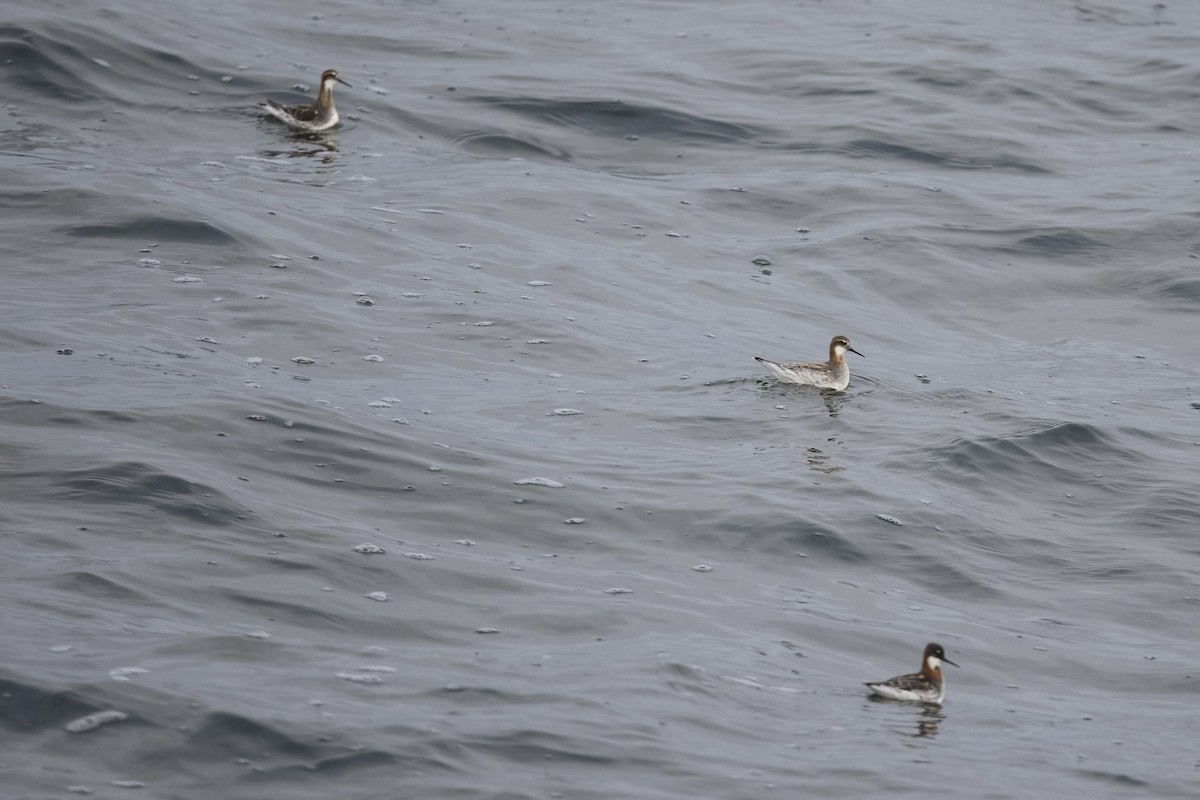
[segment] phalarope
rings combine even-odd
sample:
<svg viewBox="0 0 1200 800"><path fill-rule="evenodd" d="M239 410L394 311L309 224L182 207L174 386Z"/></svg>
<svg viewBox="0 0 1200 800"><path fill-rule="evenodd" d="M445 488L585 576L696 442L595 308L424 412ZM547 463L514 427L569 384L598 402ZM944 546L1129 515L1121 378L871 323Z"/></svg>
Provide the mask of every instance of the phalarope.
<svg viewBox="0 0 1200 800"><path fill-rule="evenodd" d="M339 122L339 115L333 103L332 94L334 83L341 83L350 87L348 83L342 80L335 69L327 69L322 73L319 92L313 105L300 105L286 106L272 100L268 100L262 104L270 114L292 127L305 131L316 132L323 131L333 127Z"/></svg>
<svg viewBox="0 0 1200 800"><path fill-rule="evenodd" d="M942 646L936 643L930 643L925 646L920 672L894 677L885 681L864 683L871 690L873 694L890 699L939 705L943 702L945 691L941 667L942 662L959 666L948 659Z"/></svg>
<svg viewBox="0 0 1200 800"><path fill-rule="evenodd" d="M815 386L819 388L841 391L848 386L850 375L849 369L844 359L844 354L848 351L863 356L851 347L848 337L839 335L831 340L829 348L829 361L825 363L778 363L756 356L755 360L764 365L780 382Z"/></svg>

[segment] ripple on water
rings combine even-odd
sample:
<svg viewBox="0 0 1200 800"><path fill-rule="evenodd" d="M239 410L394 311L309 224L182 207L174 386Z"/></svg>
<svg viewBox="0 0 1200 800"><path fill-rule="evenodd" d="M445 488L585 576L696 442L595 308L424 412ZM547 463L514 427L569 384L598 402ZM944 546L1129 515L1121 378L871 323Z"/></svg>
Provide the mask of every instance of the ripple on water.
<svg viewBox="0 0 1200 800"><path fill-rule="evenodd" d="M1050 174L1050 170L1034 162L1005 151L992 140L978 142L978 146L973 152L969 149L954 151L945 146L921 145L915 142L880 138L861 138L846 142L835 149L855 158L885 159L939 166L945 168L965 170L1003 170L1028 174Z"/></svg>
<svg viewBox="0 0 1200 800"><path fill-rule="evenodd" d="M53 476L57 495L62 499L88 506L110 504L143 508L147 505L172 516L209 525L232 525L246 518L247 512L215 488L164 472L147 463L139 462L118 462L105 465L57 473Z"/></svg>
<svg viewBox="0 0 1200 800"><path fill-rule="evenodd" d="M832 527L804 518L795 508L792 513L780 513L780 509L773 508L763 512L714 512L715 521L710 529L716 532L711 539L712 544L724 548L743 549L779 558L812 557L820 556L841 563L859 563L869 560L869 555L854 542L850 535ZM708 537L696 530L690 537L696 541L705 541Z"/></svg>
<svg viewBox="0 0 1200 800"><path fill-rule="evenodd" d="M450 137L450 141L465 151L484 156L499 158L537 158L553 160L570 160L570 153L527 132L495 131L464 131Z"/></svg>
<svg viewBox="0 0 1200 800"><path fill-rule="evenodd" d="M156 216L137 216L115 222L68 226L61 230L68 235L76 237L105 238L138 241L166 241L213 245L225 245L237 243L237 238L207 222Z"/></svg>
<svg viewBox="0 0 1200 800"><path fill-rule="evenodd" d="M1113 468L1122 471L1144 460L1142 454L1119 443L1113 434L1095 425L1072 422L1056 422L1006 435L961 439L945 445L928 449L925 454L935 472L952 484L970 486L988 494L1011 498L1038 486L1049 485L1077 486L1095 482L1098 473L1102 474Z"/></svg>
<svg viewBox="0 0 1200 800"><path fill-rule="evenodd" d="M478 96L469 99L559 127L578 129L606 137L653 138L675 143L692 142L714 143L747 141L759 138L765 133L763 129L657 106L614 100L556 100L527 97Z"/></svg>
<svg viewBox="0 0 1200 800"><path fill-rule="evenodd" d="M0 677L0 696L6 713L0 714L0 728L15 732L27 733L47 728L56 728L70 724L79 724L79 733L106 723L119 721L110 714L118 713L93 704L77 693L45 688L30 683ZM102 715L102 720L90 727L84 720ZM11 713L15 709L21 709L19 714Z"/></svg>
<svg viewBox="0 0 1200 800"><path fill-rule="evenodd" d="M1192 260L1185 264L1140 267L1136 270L1121 270L1116 282L1116 292L1126 295L1132 294L1153 302L1156 307L1181 311L1194 312L1200 307L1200 279L1197 262Z"/></svg>

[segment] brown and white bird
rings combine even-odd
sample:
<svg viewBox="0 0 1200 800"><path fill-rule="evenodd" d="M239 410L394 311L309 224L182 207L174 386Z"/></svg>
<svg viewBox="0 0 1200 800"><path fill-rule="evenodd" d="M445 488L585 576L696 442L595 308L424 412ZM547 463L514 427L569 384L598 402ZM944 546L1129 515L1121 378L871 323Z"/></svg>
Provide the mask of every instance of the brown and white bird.
<svg viewBox="0 0 1200 800"><path fill-rule="evenodd" d="M829 362L795 363L780 363L759 357L754 358L769 370L780 383L811 385L823 389L842 391L848 386L850 375L849 368L844 359L844 354L849 351L861 356L863 355L854 349L846 336L839 335L832 338L829 348Z"/></svg>
<svg viewBox="0 0 1200 800"><path fill-rule="evenodd" d="M948 659L942 646L936 643L928 643L924 650L920 672L893 677L885 681L864 683L874 695L895 700L941 705L945 694L945 687L941 666L942 662L959 666Z"/></svg>
<svg viewBox="0 0 1200 800"><path fill-rule="evenodd" d="M340 118L333 102L332 92L334 83L341 83L349 87L348 83L342 80L335 69L327 69L322 73L318 95L312 105L284 105L272 100L267 100L262 104L268 113L292 127L301 130L312 132L324 131L338 124Z"/></svg>

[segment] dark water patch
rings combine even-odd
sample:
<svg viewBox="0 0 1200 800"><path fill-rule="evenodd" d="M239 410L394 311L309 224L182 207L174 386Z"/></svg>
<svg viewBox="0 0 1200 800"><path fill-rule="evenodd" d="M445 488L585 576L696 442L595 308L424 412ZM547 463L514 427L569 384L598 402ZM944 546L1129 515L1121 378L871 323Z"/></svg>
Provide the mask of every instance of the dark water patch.
<svg viewBox="0 0 1200 800"><path fill-rule="evenodd" d="M515 764L544 763L548 760L567 764L612 766L631 761L626 755L611 752L611 747L599 741L579 736L566 736L538 730L523 729L507 732L503 734L457 739L459 745L470 750L487 754Z"/></svg>
<svg viewBox="0 0 1200 800"><path fill-rule="evenodd" d="M235 244L238 240L233 236L207 222L152 216L131 217L123 221L108 223L69 226L59 229L68 236L126 240L138 242L151 242L166 241L213 245L224 245Z"/></svg>
<svg viewBox="0 0 1200 800"><path fill-rule="evenodd" d="M169 770L155 786L175 786L170 796L186 797L213 796L257 798L341 796L340 784L314 783L320 778L353 776L355 782L378 780L378 786L394 786L398 778L442 770L446 766L437 759L421 755L399 755L373 747L342 741L340 737L289 731L284 725L265 722L240 714L222 711L209 714L200 726L180 728L187 736L179 743L146 747L140 757L143 769L156 768ZM389 796L385 789L371 790L373 795Z"/></svg>
<svg viewBox="0 0 1200 800"><path fill-rule="evenodd" d="M444 772L456 772L447 761L426 753L397 753L377 749L343 745L340 752L327 754L301 765L291 764L280 766L261 765L260 771L250 778L250 782L271 781L285 777L290 781L307 781L316 776L330 777L347 776L359 781L372 769L387 768L386 773L391 778L380 776L384 782L390 782L398 775L410 776ZM422 745L417 745L422 750L429 749ZM344 752L351 746L354 752ZM439 791L438 796L447 796Z"/></svg>
<svg viewBox="0 0 1200 800"><path fill-rule="evenodd" d="M90 428L94 426L107 427L111 423L122 425L136 424L143 421L136 416L118 411L104 410L73 410L63 412L54 416L45 416L45 423L53 425Z"/></svg>
<svg viewBox="0 0 1200 800"><path fill-rule="evenodd" d="M221 663L227 666L235 664L279 664L280 651L287 648L273 641L250 638L244 635L229 634L181 638L172 643L155 648L156 657L183 663L205 662L210 663Z"/></svg>
<svg viewBox="0 0 1200 800"><path fill-rule="evenodd" d="M1189 269L1184 265L1167 265L1122 271L1116 283L1117 292L1138 296L1155 302L1156 307L1182 311L1196 311L1200 304L1200 260L1191 260Z"/></svg>
<svg viewBox="0 0 1200 800"><path fill-rule="evenodd" d="M792 97L811 98L862 98L874 96L879 94L878 90L867 88L850 88L843 86L835 86L825 85L821 86L803 85L786 87L781 90ZM775 94L776 90L772 88L770 93Z"/></svg>
<svg viewBox="0 0 1200 800"><path fill-rule="evenodd" d="M99 209L109 207L111 199L99 193L81 188L68 189L62 188L27 190L15 188L0 189L0 209L4 210L0 217L0 226L5 228L24 229L33 224L43 225L50 219L80 219L92 217ZM53 215L47 212L53 208Z"/></svg>
<svg viewBox="0 0 1200 800"><path fill-rule="evenodd" d="M1119 773L1101 770L1077 770L1076 774L1087 779L1123 789L1142 788L1148 788L1151 784L1124 773Z"/></svg>
<svg viewBox="0 0 1200 800"><path fill-rule="evenodd" d="M1139 582L1149 577L1150 571L1143 567L1135 568L1123 565L1119 566L1082 566L1077 563L1062 569L1065 576L1082 577L1099 581L1115 581L1123 583Z"/></svg>
<svg viewBox="0 0 1200 800"><path fill-rule="evenodd" d="M1029 574L1040 574L1061 571L1073 563L1071 554L1065 553L1059 543L1040 530L1006 530L1001 521L993 519L970 508L942 516L940 527L950 538L947 544L956 545L961 544L985 558L1000 558L1007 564L1016 564ZM1021 583L1011 575L1006 575L1007 581L995 581L1000 585L1009 582Z"/></svg>
<svg viewBox="0 0 1200 800"><path fill-rule="evenodd" d="M700 524L698 520L688 526L693 532L689 538L727 549L743 550L782 558L796 558L798 553L811 557L818 556L840 563L860 563L869 560L868 554L854 544L849 536L832 527L784 513L758 514L729 512L721 515L715 524Z"/></svg>
<svg viewBox="0 0 1200 800"><path fill-rule="evenodd" d="M260 556L257 560L263 563L263 565L275 569L299 572L309 572L321 570L321 566L313 563L295 558L289 558L281 555L276 551L274 554L266 556Z"/></svg>
<svg viewBox="0 0 1200 800"><path fill-rule="evenodd" d="M607 137L618 138L650 138L675 143L732 143L760 138L764 131L742 124L732 123L668 109L614 100L549 100L524 97L476 96L465 99L510 111L527 118L565 128L572 128Z"/></svg>
<svg viewBox="0 0 1200 800"><path fill-rule="evenodd" d="M0 678L0 728L16 733L26 734L47 729L60 728L69 721L106 709L94 704L75 692L49 689L13 679Z"/></svg>
<svg viewBox="0 0 1200 800"><path fill-rule="evenodd" d="M1052 450L1072 452L1085 459L1091 454L1107 450L1125 457L1134 456L1132 452L1115 444L1115 436L1100 428L1091 424L1071 422L1060 422L1038 427L1019 434L1021 438L1035 448L1047 448Z"/></svg>
<svg viewBox="0 0 1200 800"><path fill-rule="evenodd" d="M1034 175L1052 174L1052 170L1032 162L1004 152L995 152L995 144L988 148L985 154L973 155L945 150L938 150L878 139L856 139L834 148L853 158L864 158L894 160L959 170L974 170L989 169L1010 171Z"/></svg>
<svg viewBox="0 0 1200 800"><path fill-rule="evenodd" d="M285 622L293 622L309 626L316 621L326 623L335 628L342 628L348 623L345 617L296 602L254 595L239 591L228 591L223 593L225 597L237 604L259 611L267 611L269 616L277 618Z"/></svg>
<svg viewBox="0 0 1200 800"><path fill-rule="evenodd" d="M0 441L0 469L5 472L22 470L27 467L29 459L35 457L38 452L38 448L32 445L19 445L8 442ZM0 401L0 409L3 409L4 403Z"/></svg>
<svg viewBox="0 0 1200 800"><path fill-rule="evenodd" d="M1129 65L1128 70L1129 74L1159 77L1176 75L1185 83L1192 83L1197 79L1196 65L1161 57L1153 57L1140 60Z"/></svg>
<svg viewBox="0 0 1200 800"><path fill-rule="evenodd" d="M18 154L41 154L46 148L46 143L54 140L60 133L56 127L46 122L32 119L23 119L17 127L0 130L0 152L7 155ZM44 209L39 205L35 207L39 213L44 214ZM31 156L41 162L40 155ZM81 189L80 194L86 193Z"/></svg>
<svg viewBox="0 0 1200 800"><path fill-rule="evenodd" d="M1141 111L1113 101L1107 95L1109 88L1099 81L1081 81L1078 86L1079 90L1071 99L1076 107L1094 116L1114 120L1139 120L1143 117ZM1083 90L1089 90L1097 93L1091 96L1082 93Z"/></svg>
<svg viewBox="0 0 1200 800"><path fill-rule="evenodd" d="M505 158L541 158L559 161L571 160L571 153L565 149L544 141L526 132L515 132L469 131L452 136L450 141L465 151L486 157Z"/></svg>
<svg viewBox="0 0 1200 800"><path fill-rule="evenodd" d="M710 677L706 672L699 669L694 665L676 662L660 664L659 669L665 675L664 682L673 689L681 690L691 693L713 694L709 685Z"/></svg>
<svg viewBox="0 0 1200 800"><path fill-rule="evenodd" d="M1001 170L1033 175L1053 175L1053 170L1029 160L1001 150L1002 142L979 141L970 145L977 153L952 151L946 142L939 142L939 147L922 147L914 144L884 139L878 132L875 136L851 138L844 141L831 140L787 141L777 144L762 144L763 149L776 149L801 152L815 156L832 154L845 156L854 159L873 159L905 162L917 166L927 166L955 170Z"/></svg>
<svg viewBox="0 0 1200 800"><path fill-rule="evenodd" d="M1095 232L1060 226L1048 227L986 228L943 224L936 227L936 235L941 238L966 238L972 240L972 246L990 252L1034 258L1055 259L1085 255L1090 255L1112 250L1111 244Z"/></svg>
<svg viewBox="0 0 1200 800"><path fill-rule="evenodd" d="M910 567L905 571L906 575L940 595L960 597L973 600L994 599L1005 597L1005 593L982 581L957 566L937 557L931 558L927 547L921 547L919 551L914 553L902 560Z"/></svg>
<svg viewBox="0 0 1200 800"><path fill-rule="evenodd" d="M1086 23L1103 24L1121 27L1140 27L1161 25L1166 21L1161 18L1161 12L1168 8L1167 4L1160 3L1144 6L1132 6L1125 8L1118 5L1105 5L1077 2L1070 6L1079 20ZM1152 9L1152 15L1146 16L1146 8Z"/></svg>
<svg viewBox="0 0 1200 800"><path fill-rule="evenodd" d="M518 702L519 698L510 692L484 687L448 686L433 691L439 696L445 697L472 707L484 705L507 705Z"/></svg>
<svg viewBox="0 0 1200 800"><path fill-rule="evenodd" d="M246 520L249 512L235 504L222 493L214 488L158 470L151 465L140 462L119 462L104 466L45 475L58 498L90 506L119 505L153 509L184 520L218 526L227 526Z"/></svg>
<svg viewBox="0 0 1200 800"><path fill-rule="evenodd" d="M321 755L324 748L305 742L274 727L242 715L226 712L212 712L188 737L187 746L178 751L180 760L194 760L197 754L202 754L208 758L286 758L310 761ZM163 757L163 751L159 751L158 756Z"/></svg>
<svg viewBox="0 0 1200 800"><path fill-rule="evenodd" d="M756 48L752 53L745 54L730 65L724 78L737 80L736 84L722 83L734 92L767 97L770 107L787 108L778 98L836 100L843 98L864 102L881 94L879 88L855 75L850 75L840 70L831 70L828 63L819 59L789 58L784 60L764 59ZM710 93L714 87L710 84L698 87L701 94ZM670 80L673 76L666 74L663 79Z"/></svg>
<svg viewBox="0 0 1200 800"><path fill-rule="evenodd" d="M102 92L83 75L99 69L91 57L84 55L77 46L59 38L16 25L2 25L0 29L0 63L11 64L12 70L6 69L6 83L11 91L59 102L76 103L89 101L101 96Z"/></svg>
<svg viewBox="0 0 1200 800"><path fill-rule="evenodd" d="M1132 497L1137 498L1123 515L1131 523L1161 532L1180 534L1184 531L1200 530L1200 489L1193 485L1188 484L1171 487L1156 487L1138 486ZM1196 541L1190 533L1181 537L1191 553L1200 553L1200 541Z"/></svg>
<svg viewBox="0 0 1200 800"><path fill-rule="evenodd" d="M306 767L304 771L336 776L351 773L358 774L362 769L385 766L398 769L415 769L424 770L434 766L443 766L435 762L421 758L402 758L392 753L371 749L366 749L356 752L325 756Z"/></svg>
<svg viewBox="0 0 1200 800"><path fill-rule="evenodd" d="M951 65L945 66L933 64L921 64L901 66L889 71L892 76L920 85L931 86L940 90L963 90L964 94L973 97L978 95L980 88L997 81L1000 76L995 70L969 67L957 62Z"/></svg>
<svg viewBox="0 0 1200 800"><path fill-rule="evenodd" d="M98 601L115 601L150 606L159 606L163 604L150 596L117 582L113 579L93 572L81 571L71 571L56 577L53 582L55 588L84 597L87 602Z"/></svg>
<svg viewBox="0 0 1200 800"><path fill-rule="evenodd" d="M1006 497L1014 490L1020 495L1034 487L1043 485L1099 489L1108 488L1099 480L1098 473L1124 473L1143 460L1141 454L1117 443L1113 435L1093 425L1081 423L1056 423L1004 436L963 439L951 444L931 449L918 457L926 459L935 473L952 484L973 487L987 494L1000 494Z"/></svg>
<svg viewBox="0 0 1200 800"><path fill-rule="evenodd" d="M1071 255L1077 255L1108 247L1106 244L1075 229L1061 228L1041 232L1021 238L1011 245L1000 249L1021 254L1045 258L1054 258Z"/></svg>
<svg viewBox="0 0 1200 800"><path fill-rule="evenodd" d="M382 495L394 502L417 503L427 499L420 491L433 488L432 482L472 480L472 476L489 476L494 468L494 459L482 457L471 449L439 443L411 441L405 427L388 422L389 428L365 433L345 426L341 431L310 424L307 433L296 434L301 425L270 432L241 428L235 434L239 442L257 443L269 448L267 456L254 445L243 452L244 469L260 477L272 476L327 488L333 479L359 496ZM506 490L512 481L505 480ZM389 408L385 413L397 413Z"/></svg>
<svg viewBox="0 0 1200 800"><path fill-rule="evenodd" d="M88 27L48 23L35 29L14 24L0 26L0 63L7 63L6 82L10 88L31 98L46 99L60 103L77 104L100 100L124 105L141 104L144 98L134 88L155 85L168 87L177 95L179 78L203 71L175 52L148 47L135 40L124 40L111 32Z"/></svg>

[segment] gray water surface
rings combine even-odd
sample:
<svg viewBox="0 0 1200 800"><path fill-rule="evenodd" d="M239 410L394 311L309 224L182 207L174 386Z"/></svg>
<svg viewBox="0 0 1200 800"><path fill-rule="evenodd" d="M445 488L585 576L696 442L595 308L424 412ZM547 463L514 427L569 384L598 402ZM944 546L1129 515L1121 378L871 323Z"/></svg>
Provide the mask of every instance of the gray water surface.
<svg viewBox="0 0 1200 800"><path fill-rule="evenodd" d="M404 798L1195 797L1199 783L1200 448L1198 131L1200 8L1185 4L881 2L317 3L205 6L117 0L104 6L11 6L0 27L3 301L0 323L0 798ZM925 642L940 641L955 662L941 710L869 700L862 683L915 669ZM837 333L864 353L844 394L773 384L752 358L820 359ZM293 134L258 111L263 98L301 102L331 66L354 86L335 91L343 125L318 137ZM67 723L108 709L128 718L74 734Z"/></svg>

